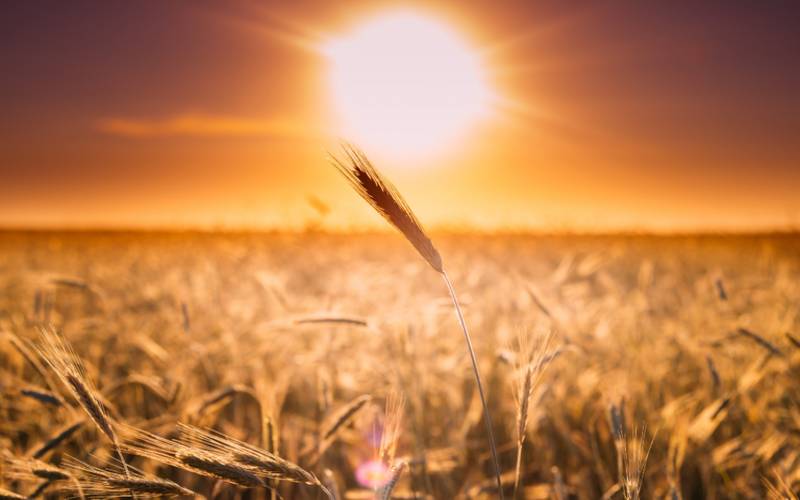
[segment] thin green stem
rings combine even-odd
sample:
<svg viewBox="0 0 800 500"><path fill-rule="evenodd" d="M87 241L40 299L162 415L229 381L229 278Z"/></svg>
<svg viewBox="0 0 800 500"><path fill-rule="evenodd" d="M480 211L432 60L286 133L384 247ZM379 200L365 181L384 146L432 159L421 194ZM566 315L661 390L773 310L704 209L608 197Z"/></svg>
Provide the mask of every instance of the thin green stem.
<svg viewBox="0 0 800 500"><path fill-rule="evenodd" d="M470 357L477 386L483 409L484 419L489 440L494 467L498 491L500 499L504 500L499 463L492 422L483 387L482 380L479 369L477 359L462 311L456 296L454 288L446 272L443 269L442 276L447 286L461 327L464 335Z"/></svg>

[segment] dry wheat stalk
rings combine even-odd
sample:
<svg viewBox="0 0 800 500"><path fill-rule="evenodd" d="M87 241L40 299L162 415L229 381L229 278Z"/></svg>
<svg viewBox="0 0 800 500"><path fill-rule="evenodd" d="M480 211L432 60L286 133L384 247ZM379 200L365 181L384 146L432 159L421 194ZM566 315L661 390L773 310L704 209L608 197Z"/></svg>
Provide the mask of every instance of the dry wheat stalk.
<svg viewBox="0 0 800 500"><path fill-rule="evenodd" d="M261 423L261 446L269 453L277 454L279 446L278 426L274 417L270 414L264 411L264 402L259 398L259 409L262 416ZM270 500L278 500L278 494L273 480L269 480L268 485L270 489Z"/></svg>
<svg viewBox="0 0 800 500"><path fill-rule="evenodd" d="M329 469L327 468L323 470L323 476L322 481L325 486L329 491L331 496L331 500L341 500L341 495L339 491L338 483L334 473Z"/></svg>
<svg viewBox="0 0 800 500"><path fill-rule="evenodd" d="M80 405L87 413L91 419L106 437L116 446L117 439L114 432L109 418L105 409L83 378L71 373L65 373L64 379L73 394L78 401Z"/></svg>
<svg viewBox="0 0 800 500"><path fill-rule="evenodd" d="M247 468L258 475L271 479L305 484L315 486L322 487L322 484L317 477L299 466L274 454L262 449L216 432L198 428L184 424L178 424L181 431L180 441L186 446L192 446L214 454L221 455L227 454L234 462Z"/></svg>
<svg viewBox="0 0 800 500"><path fill-rule="evenodd" d="M151 495L160 497L167 496L194 496L195 494L189 490L173 482L159 478L149 478L149 479L119 476L120 477L108 477L104 480L109 488L118 490L123 494L128 491L132 491L141 496Z"/></svg>
<svg viewBox="0 0 800 500"><path fill-rule="evenodd" d="M413 212L395 187L376 170L364 153L351 144L343 144L342 148L346 159L340 159L332 155L330 157L332 163L343 175L358 194L392 225L401 232L429 265L443 277L453 303L467 346L481 401L495 472L498 495L504 499L500 469L491 417L486 399L477 359L462 311L453 286L446 272L440 255Z"/></svg>
<svg viewBox="0 0 800 500"><path fill-rule="evenodd" d="M71 477L68 473L56 467L43 462L37 462L39 461L30 464L30 472L35 476L52 482L57 481L69 480Z"/></svg>
<svg viewBox="0 0 800 500"><path fill-rule="evenodd" d="M71 437L85 424L85 420L80 420L74 423L69 424L48 439L30 454L34 458L41 458L50 451L69 439Z"/></svg>
<svg viewBox="0 0 800 500"><path fill-rule="evenodd" d="M372 400L371 395L362 395L357 397L339 409L326 419L327 421L320 432L315 448L313 445L303 450L301 456L310 456L311 463L316 463L333 443L338 433L351 422L364 406Z"/></svg>
<svg viewBox="0 0 800 500"><path fill-rule="evenodd" d="M70 481L75 485L75 489L78 495L81 499L85 498L82 488L74 476L64 469L36 459L17 458L9 453L5 453L1 465L0 470L5 469L5 474L11 478L27 481L36 481L41 479L45 481L37 488L39 494L43 493L45 490L55 483L61 481ZM38 493L34 493L29 496L35 497Z"/></svg>
<svg viewBox="0 0 800 500"><path fill-rule="evenodd" d="M719 299L723 301L727 301L728 299L728 295L725 288L723 281L720 277L715 280L715 285L718 295Z"/></svg>
<svg viewBox="0 0 800 500"><path fill-rule="evenodd" d="M34 369L40 377L46 384L49 389L55 390L55 385L49 373L42 364L38 358L32 353L35 350L27 339L23 339L10 332L4 332L4 336L6 336L11 344L17 351Z"/></svg>
<svg viewBox="0 0 800 500"><path fill-rule="evenodd" d="M68 456L64 464L79 479L79 483L89 498L104 498L123 497L132 493L139 497L163 497L196 496L195 492L183 487L172 481L145 474L129 465L127 472L122 473L114 468L100 468Z"/></svg>
<svg viewBox="0 0 800 500"><path fill-rule="evenodd" d="M381 462L385 464L394 464L401 427L402 419L405 408L405 399L401 392L392 390L386 398L383 422L382 425L378 457Z"/></svg>
<svg viewBox="0 0 800 500"><path fill-rule="evenodd" d="M332 439L340 429L347 425L354 417L367 403L371 401L372 397L366 394L357 397L341 408L330 418L330 422L321 433L322 442Z"/></svg>
<svg viewBox="0 0 800 500"><path fill-rule="evenodd" d="M359 195L363 198L382 216L392 225L400 231L426 261L439 273L443 273L442 259L439 253L415 216L396 188L375 169L364 153L352 145L343 144L343 151L347 158L343 160L331 155L331 160L334 165L346 178Z"/></svg>
<svg viewBox="0 0 800 500"><path fill-rule="evenodd" d="M40 328L42 344L39 349L40 355L53 370L62 382L69 390L100 431L109 439L116 452L124 470L127 470L127 465L122 454L117 437L107 412L85 374L85 370L79 358L60 335L53 328Z"/></svg>
<svg viewBox="0 0 800 500"><path fill-rule="evenodd" d="M683 464L686 452L688 438L685 425L681 424L674 429L670 437L667 459L667 475L669 486L669 500L682 500L681 485L681 476L680 471Z"/></svg>
<svg viewBox="0 0 800 500"><path fill-rule="evenodd" d="M35 490L28 495L28 499L34 499L44 494L47 489L53 484L53 481L45 480L40 483Z"/></svg>
<svg viewBox="0 0 800 500"><path fill-rule="evenodd" d="M111 397L124 389L132 386L139 387L161 401L165 406L169 406L171 396L156 377L149 377L135 374L126 377L111 385L104 387L104 393L106 397Z"/></svg>
<svg viewBox="0 0 800 500"><path fill-rule="evenodd" d="M214 455L199 450L185 449L176 453L177 460L189 469L203 475L219 479L240 486L247 488L254 487L266 487L265 483L258 476L235 463L227 457Z"/></svg>
<svg viewBox="0 0 800 500"><path fill-rule="evenodd" d="M42 389L29 387L20 390L20 394L25 397L33 399L43 404L57 407L62 407L64 403L62 399L57 395Z"/></svg>
<svg viewBox="0 0 800 500"><path fill-rule="evenodd" d="M209 394L200 401L196 409L192 408L191 413L202 414L211 408L215 408L221 404L226 404L236 396L242 395L251 399L260 404L257 396L251 387L241 384L234 384L220 389Z"/></svg>
<svg viewBox="0 0 800 500"><path fill-rule="evenodd" d="M275 454L279 453L279 438L277 421L275 417L268 413L263 417L262 440L262 446L269 452Z"/></svg>
<svg viewBox="0 0 800 500"><path fill-rule="evenodd" d="M170 440L131 426L121 426L126 439L121 446L129 453L147 458L204 476L225 481L245 488L254 487L265 487L264 482L256 475L234 462L229 453L213 453L206 450L197 448L180 441Z"/></svg>
<svg viewBox="0 0 800 500"><path fill-rule="evenodd" d="M297 318L293 321L295 325L314 324L348 325L365 327L370 326L366 320L358 318L336 317L320 316L322 317L313 317Z"/></svg>
<svg viewBox="0 0 800 500"><path fill-rule="evenodd" d="M634 429L631 435L625 437L623 449L623 492L626 500L639 500L647 461L654 439L645 449L645 429L640 430Z"/></svg>
<svg viewBox="0 0 800 500"><path fill-rule="evenodd" d="M167 439L131 426L124 426L125 439L123 446L128 452L208 477L216 478L245 487L268 486L262 479L293 482L317 486L330 498L330 493L314 475L298 466L269 452L219 433L184 424L179 424L179 435L173 439Z"/></svg>
<svg viewBox="0 0 800 500"><path fill-rule="evenodd" d="M706 359L707 367L712 379L712 383L713 393L715 396L719 394L721 387L721 378L712 357L707 354Z"/></svg>
<svg viewBox="0 0 800 500"><path fill-rule="evenodd" d="M515 465L513 498L516 498L521 478L521 470L523 447L526 438L529 419L529 409L534 392L540 381L545 368L553 357L549 352L550 345L552 340L552 330L540 337L539 342L533 342L526 334L520 334L518 341L518 353L515 357L516 372L514 380L516 384L515 399L517 406L517 452Z"/></svg>
<svg viewBox="0 0 800 500"><path fill-rule="evenodd" d="M762 479L767 491L767 497L771 500L798 500L798 495L793 490L788 480L783 475L778 468L774 468L772 472L773 478L772 480L766 477Z"/></svg>
<svg viewBox="0 0 800 500"><path fill-rule="evenodd" d="M608 409L608 421L616 453L618 484L621 489L625 482L625 462L627 426L624 410L624 398L619 404L613 403L609 404Z"/></svg>
<svg viewBox="0 0 800 500"><path fill-rule="evenodd" d="M736 333L742 336L750 339L766 350L772 354L780 357L784 357L784 353L776 346L771 342L767 340L763 337L745 328L739 328L736 331Z"/></svg>
<svg viewBox="0 0 800 500"><path fill-rule="evenodd" d="M392 497L392 493L407 465L405 461L400 461L391 468L388 480L379 488L375 491L375 500L388 500Z"/></svg>
<svg viewBox="0 0 800 500"><path fill-rule="evenodd" d="M24 459L15 457L9 452L4 450L0 464L0 470L2 470L4 476L15 479L24 480L44 479L54 481L69 479L69 475L64 471L57 467L41 461L33 459Z"/></svg>

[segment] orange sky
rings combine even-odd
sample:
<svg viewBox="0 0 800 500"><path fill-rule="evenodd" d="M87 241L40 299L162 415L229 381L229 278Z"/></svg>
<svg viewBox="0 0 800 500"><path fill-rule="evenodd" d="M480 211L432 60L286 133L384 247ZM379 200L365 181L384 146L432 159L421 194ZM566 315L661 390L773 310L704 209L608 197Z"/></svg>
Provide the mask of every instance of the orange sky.
<svg viewBox="0 0 800 500"><path fill-rule="evenodd" d="M462 137L438 153L407 158L366 150L401 190L427 226L588 230L641 229L647 230L764 229L796 227L800 219L800 64L799 8L791 1L752 5L719 1L703 3L596 2L591 4L480 1L460 4L418 2L411 10L444 21L481 55L496 101L490 118L478 122ZM0 22L0 105L0 226L158 226L294 228L320 224L335 228L381 224L325 160L338 132L325 58L316 50L322 42L400 4L393 2L327 2L302 0L291 4L178 2L168 4L46 3L9 5ZM323 216L308 200L319 200L331 209Z"/></svg>

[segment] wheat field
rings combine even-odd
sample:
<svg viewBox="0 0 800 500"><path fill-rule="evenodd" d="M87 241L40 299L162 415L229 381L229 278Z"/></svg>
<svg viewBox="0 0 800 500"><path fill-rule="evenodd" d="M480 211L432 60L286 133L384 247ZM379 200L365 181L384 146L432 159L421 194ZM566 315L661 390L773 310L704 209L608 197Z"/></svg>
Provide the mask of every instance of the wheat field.
<svg viewBox="0 0 800 500"><path fill-rule="evenodd" d="M482 410L468 356L448 292L435 272L396 234L91 232L4 232L0 239L0 498L58 498L182 496L226 499L241 498L494 498L498 496ZM800 366L800 239L796 236L556 236L435 234L469 324L486 388L506 498L792 498L800 482L800 411L797 379Z"/></svg>

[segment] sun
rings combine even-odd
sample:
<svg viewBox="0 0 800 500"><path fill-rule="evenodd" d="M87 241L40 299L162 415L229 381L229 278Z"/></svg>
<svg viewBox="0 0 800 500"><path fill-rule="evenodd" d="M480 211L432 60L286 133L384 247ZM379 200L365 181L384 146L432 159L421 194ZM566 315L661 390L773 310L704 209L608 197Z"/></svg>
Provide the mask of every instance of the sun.
<svg viewBox="0 0 800 500"><path fill-rule="evenodd" d="M381 15L359 26L350 33L327 42L322 49L329 63L329 79L332 101L341 135L379 153L407 158L437 152L452 146L489 111L490 94L483 66L477 52L469 47L458 34L439 21L412 12L393 12Z"/></svg>

